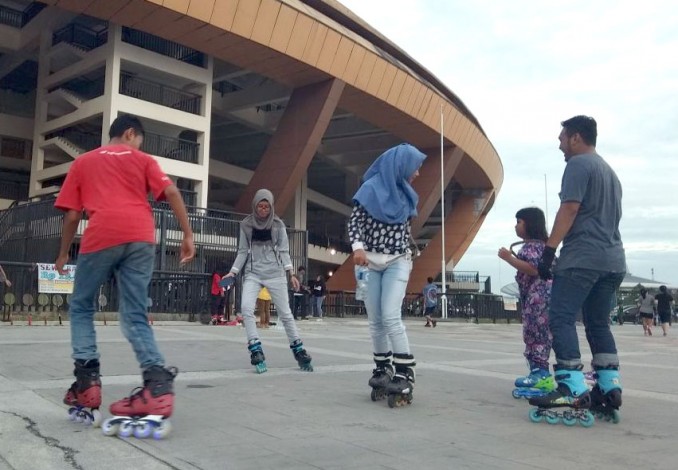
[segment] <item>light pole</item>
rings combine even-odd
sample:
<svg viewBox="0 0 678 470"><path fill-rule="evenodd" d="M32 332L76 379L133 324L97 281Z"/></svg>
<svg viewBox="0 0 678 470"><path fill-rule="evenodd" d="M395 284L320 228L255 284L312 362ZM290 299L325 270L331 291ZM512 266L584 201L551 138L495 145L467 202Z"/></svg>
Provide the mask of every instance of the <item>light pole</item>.
<svg viewBox="0 0 678 470"><path fill-rule="evenodd" d="M448 315L447 308L446 283L446 268L445 245L445 200L444 196L445 190L444 165L444 122L443 107L441 103L440 120L440 144L441 196L441 265L442 281L441 310L442 308L441 318L447 319Z"/></svg>

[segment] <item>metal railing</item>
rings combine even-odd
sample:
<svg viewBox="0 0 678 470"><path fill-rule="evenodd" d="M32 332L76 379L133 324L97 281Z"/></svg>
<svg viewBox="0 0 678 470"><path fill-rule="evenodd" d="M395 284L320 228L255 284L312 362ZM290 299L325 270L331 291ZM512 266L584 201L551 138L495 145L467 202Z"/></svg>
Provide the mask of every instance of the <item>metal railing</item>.
<svg viewBox="0 0 678 470"><path fill-rule="evenodd" d="M154 35L127 27L122 27L122 41L165 56L193 65L200 67L205 68L207 62L205 54L199 51L172 41L167 40Z"/></svg>
<svg viewBox="0 0 678 470"><path fill-rule="evenodd" d="M22 28L32 20L36 15L46 7L46 5L38 2L33 2L22 11L20 11L0 4L0 24L4 24L13 27Z"/></svg>
<svg viewBox="0 0 678 470"><path fill-rule="evenodd" d="M186 140L162 135L149 132L145 132L145 134L142 146L142 150L150 154L171 159L192 163L198 163L199 159L199 151L200 145L196 142ZM195 205L195 201L194 203L190 205Z"/></svg>
<svg viewBox="0 0 678 470"><path fill-rule="evenodd" d="M75 130L76 129L64 129L51 133L45 135L45 139L48 140L54 137L62 137L80 149L86 151L94 150L102 145L102 138L101 134L88 133Z"/></svg>
<svg viewBox="0 0 678 470"><path fill-rule="evenodd" d="M155 82L139 78L125 72L121 72L120 81L119 93L125 95L186 112L194 114L200 114L201 106L201 96L197 94L187 92Z"/></svg>
<svg viewBox="0 0 678 470"><path fill-rule="evenodd" d="M53 35L52 45L55 46L61 42L65 42L88 51L92 50L101 46L107 42L108 30L104 29L100 31L96 31L92 29L77 23L72 23L56 31Z"/></svg>
<svg viewBox="0 0 678 470"><path fill-rule="evenodd" d="M30 159L32 152L32 141L30 140L13 137L1 136L0 134L0 156L5 157L21 159Z"/></svg>
<svg viewBox="0 0 678 470"><path fill-rule="evenodd" d="M351 243L341 240L337 238L312 232L309 231L308 237L310 245L312 244L323 247L333 248L339 252L348 253L352 253Z"/></svg>

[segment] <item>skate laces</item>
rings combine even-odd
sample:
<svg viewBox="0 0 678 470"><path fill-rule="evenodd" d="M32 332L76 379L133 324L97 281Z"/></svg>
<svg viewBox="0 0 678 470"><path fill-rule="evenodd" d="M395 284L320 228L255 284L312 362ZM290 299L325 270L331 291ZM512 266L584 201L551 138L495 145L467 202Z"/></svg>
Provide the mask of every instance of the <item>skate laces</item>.
<svg viewBox="0 0 678 470"><path fill-rule="evenodd" d="M145 388L143 387L138 387L134 389L133 390L129 397L125 397L123 400L127 406L131 406L132 403L136 400L141 400L146 405L147 401L143 394Z"/></svg>

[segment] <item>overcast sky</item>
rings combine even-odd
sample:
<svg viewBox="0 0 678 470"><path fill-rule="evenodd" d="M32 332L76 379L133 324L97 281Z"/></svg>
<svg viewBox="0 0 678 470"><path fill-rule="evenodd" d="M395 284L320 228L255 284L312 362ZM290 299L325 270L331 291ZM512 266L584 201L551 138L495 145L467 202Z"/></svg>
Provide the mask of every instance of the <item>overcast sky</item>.
<svg viewBox="0 0 678 470"><path fill-rule="evenodd" d="M427 68L460 97L477 118L497 150L504 167L504 182L495 204L471 246L455 269L474 271L491 276L494 293L513 280L516 271L496 256L498 248L517 240L514 230L516 210L532 205L547 209L550 230L559 202L560 182L565 163L557 141L561 121L579 113L592 116L598 121L598 153L612 165L621 180L624 192L621 228L629 272L637 276L652 278L678 286L678 58L678 3L667 1L612 0L553 2L533 0L368 0L339 0Z"/></svg>

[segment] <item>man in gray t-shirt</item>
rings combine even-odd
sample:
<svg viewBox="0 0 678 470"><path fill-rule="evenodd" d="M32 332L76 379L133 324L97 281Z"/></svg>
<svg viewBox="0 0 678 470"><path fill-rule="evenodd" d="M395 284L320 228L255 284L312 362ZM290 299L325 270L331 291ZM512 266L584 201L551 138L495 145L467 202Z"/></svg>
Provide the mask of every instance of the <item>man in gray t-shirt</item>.
<svg viewBox="0 0 678 470"><path fill-rule="evenodd" d="M619 231L622 192L621 185L615 173L605 160L596 153L597 125L595 119L585 116L576 116L563 122L559 140L566 163L560 194L560 205L538 269L540 276L545 279L550 278L556 248L563 243L558 260L554 269L549 321L556 361L554 368L558 388L546 396L530 399L531 404L545 408L565 406L577 409L589 408L610 417L616 423L621 402L621 386L618 373L619 363L615 342L609 326L609 311L616 303L616 291L624 278L626 266L624 250ZM578 312L582 314L588 340L593 357L592 365L596 372L597 382L590 394L585 382L575 323ZM589 412L577 411L581 420L592 422L593 417Z"/></svg>

